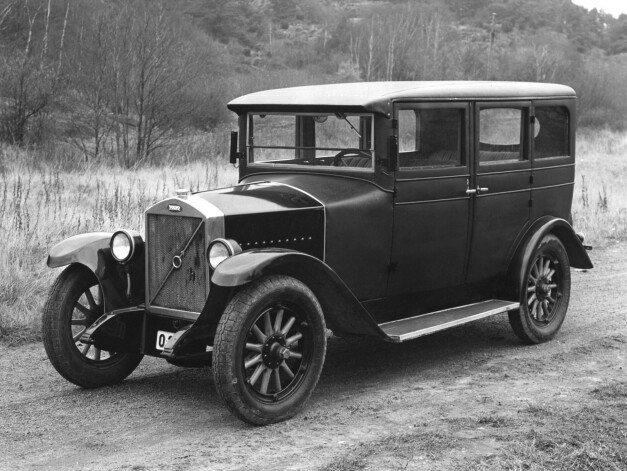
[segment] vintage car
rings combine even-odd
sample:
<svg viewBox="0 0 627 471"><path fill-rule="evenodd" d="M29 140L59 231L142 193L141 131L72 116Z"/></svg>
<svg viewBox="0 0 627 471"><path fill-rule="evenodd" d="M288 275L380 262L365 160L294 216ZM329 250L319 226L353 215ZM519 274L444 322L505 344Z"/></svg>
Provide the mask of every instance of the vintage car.
<svg viewBox="0 0 627 471"><path fill-rule="evenodd" d="M52 287L43 315L43 342L53 366L68 380L86 389L120 382L135 369L145 354L182 366L211 365L216 389L230 411L249 424L267 424L290 418L302 408L318 381L324 363L329 329L337 336L372 336L388 342L401 342L506 311L514 331L523 342L534 344L554 338L565 318L571 290L570 268L593 268L582 239L571 227L570 215L575 171L575 92L566 86L538 82L421 82L351 83L268 90L240 97L227 104L238 115L239 131L231 133L231 162L239 166L238 186L194 193L184 189L146 210L144 234L130 229L73 236L50 249L48 266L67 266Z"/></svg>

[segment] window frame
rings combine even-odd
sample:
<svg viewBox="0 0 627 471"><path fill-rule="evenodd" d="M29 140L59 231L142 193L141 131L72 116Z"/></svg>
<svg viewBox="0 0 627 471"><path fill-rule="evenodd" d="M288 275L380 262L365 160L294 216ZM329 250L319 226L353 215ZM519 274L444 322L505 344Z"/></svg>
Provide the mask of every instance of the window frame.
<svg viewBox="0 0 627 471"><path fill-rule="evenodd" d="M459 129L460 134L459 143L460 165L451 166L400 167L400 162L396 170L396 180L410 180L418 178L436 178L442 176L460 175L468 177L470 172L470 133L471 101L458 101L452 102L440 101L438 102L396 102L394 108L394 117L396 123L394 132L398 139L399 124L398 123L398 113L403 110L446 109L451 109L462 110L463 122ZM400 160L400 151L397 159Z"/></svg>
<svg viewBox="0 0 627 471"><path fill-rule="evenodd" d="M246 113L245 120L245 145L244 149L246 166L253 169L265 169L314 171L335 171L365 173L374 173L376 167L375 140L375 113L345 112L337 109L336 111L345 115L349 118L352 116L357 117L366 117L370 118L369 149L360 149L370 151L372 159L370 167L356 167L324 165L301 165L297 164L266 161L254 161L254 151L251 155L250 149L257 146L251 145L251 128L253 132L253 141L254 139L254 127L252 123L253 116L265 115L282 116L287 116L295 119L293 130L296 138L296 134L302 132L302 119L299 124L298 116L309 117L324 115L332 115L335 113L330 111L311 112L251 111ZM284 147L276 146L258 146L256 147L277 148L285 148L303 151L327 150L334 150L334 148L322 148L298 146L297 145ZM362 132L364 128L361 118L356 126L358 131ZM365 139L363 136L358 139Z"/></svg>

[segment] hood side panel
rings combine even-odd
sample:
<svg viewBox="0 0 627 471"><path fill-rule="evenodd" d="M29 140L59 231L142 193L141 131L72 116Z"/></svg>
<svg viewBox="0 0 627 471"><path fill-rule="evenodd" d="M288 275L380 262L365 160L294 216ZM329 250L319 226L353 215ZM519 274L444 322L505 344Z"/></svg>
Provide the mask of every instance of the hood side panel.
<svg viewBox="0 0 627 471"><path fill-rule="evenodd" d="M238 242L243 250L256 249L268 247L296 250L313 256L324 261L324 211L322 207L315 208L267 213L238 214L225 217L225 233L227 238L233 239Z"/></svg>

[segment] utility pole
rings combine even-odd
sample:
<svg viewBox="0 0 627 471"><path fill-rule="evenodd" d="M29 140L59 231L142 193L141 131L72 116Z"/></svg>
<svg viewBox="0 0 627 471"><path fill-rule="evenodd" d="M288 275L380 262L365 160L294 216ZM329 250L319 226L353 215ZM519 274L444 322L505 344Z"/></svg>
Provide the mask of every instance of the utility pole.
<svg viewBox="0 0 627 471"><path fill-rule="evenodd" d="M490 40L488 60L487 67L487 75L486 79L490 81L491 71L491 65L493 48L495 36L495 21L496 13L492 13L491 27L490 32Z"/></svg>

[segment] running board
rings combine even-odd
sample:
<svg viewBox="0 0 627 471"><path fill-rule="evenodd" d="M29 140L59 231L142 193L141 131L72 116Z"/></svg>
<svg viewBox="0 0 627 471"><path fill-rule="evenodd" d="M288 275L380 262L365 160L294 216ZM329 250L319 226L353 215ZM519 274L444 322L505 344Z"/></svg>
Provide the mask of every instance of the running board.
<svg viewBox="0 0 627 471"><path fill-rule="evenodd" d="M379 326L392 342L399 343L470 322L476 320L512 310L518 309L520 304L516 302L497 300L490 300L477 303L443 310L381 324Z"/></svg>

